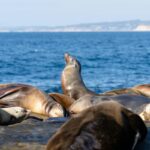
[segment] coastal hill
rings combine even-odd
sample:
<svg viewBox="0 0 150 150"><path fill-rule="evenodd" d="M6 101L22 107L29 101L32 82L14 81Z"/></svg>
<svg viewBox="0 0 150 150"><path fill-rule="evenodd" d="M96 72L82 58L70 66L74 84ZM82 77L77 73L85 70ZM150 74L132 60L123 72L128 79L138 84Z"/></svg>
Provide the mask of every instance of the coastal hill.
<svg viewBox="0 0 150 150"><path fill-rule="evenodd" d="M120 32L118 31L123 32L144 31L150 31L150 21L132 20L131 21L127 21L111 22L92 23L80 24L75 25L61 26L51 27L53 26L28 26L22 27L24 26L16 27L0 27L0 32Z"/></svg>

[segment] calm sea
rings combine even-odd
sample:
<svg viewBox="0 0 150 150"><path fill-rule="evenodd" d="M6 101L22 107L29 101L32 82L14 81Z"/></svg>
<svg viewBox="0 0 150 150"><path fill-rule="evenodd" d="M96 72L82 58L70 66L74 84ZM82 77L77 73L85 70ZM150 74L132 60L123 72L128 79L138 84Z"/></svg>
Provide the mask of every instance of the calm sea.
<svg viewBox="0 0 150 150"><path fill-rule="evenodd" d="M34 85L47 92L61 92L61 88L60 84L61 73L63 69L65 64L64 59L64 53L67 52L78 58L81 63L82 67L82 73L84 81L89 88L99 93L105 91L118 88L122 88L129 87L139 84L146 83L150 83L150 32L145 32L141 33L0 33L0 83L25 83Z"/></svg>

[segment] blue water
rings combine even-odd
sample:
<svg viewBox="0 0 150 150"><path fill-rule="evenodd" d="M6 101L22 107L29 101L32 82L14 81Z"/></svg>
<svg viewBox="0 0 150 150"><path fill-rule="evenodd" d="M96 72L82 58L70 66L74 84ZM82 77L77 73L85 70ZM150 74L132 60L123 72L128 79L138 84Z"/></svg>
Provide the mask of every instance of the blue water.
<svg viewBox="0 0 150 150"><path fill-rule="evenodd" d="M150 83L150 32L145 32L141 33L0 33L0 83L10 83L15 82L31 84L38 87L43 90L47 92L61 92L61 81L60 83L61 73L65 65L64 58L64 53L68 52L78 58L82 65L82 73L84 81L89 88L99 93L105 91L118 88L130 87L139 84L146 83Z"/></svg>

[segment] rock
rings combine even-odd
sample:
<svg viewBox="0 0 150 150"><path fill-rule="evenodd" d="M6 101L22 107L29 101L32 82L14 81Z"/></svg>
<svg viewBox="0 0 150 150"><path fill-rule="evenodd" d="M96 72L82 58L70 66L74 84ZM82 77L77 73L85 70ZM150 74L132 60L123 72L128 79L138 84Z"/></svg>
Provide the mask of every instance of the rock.
<svg viewBox="0 0 150 150"><path fill-rule="evenodd" d="M30 150L28 149L37 150L41 150L45 149L48 140L52 135L64 122L63 120L55 120L41 121L34 119L27 119L20 123L14 125L4 126L0 126L0 150L10 150L11 147L11 150Z"/></svg>

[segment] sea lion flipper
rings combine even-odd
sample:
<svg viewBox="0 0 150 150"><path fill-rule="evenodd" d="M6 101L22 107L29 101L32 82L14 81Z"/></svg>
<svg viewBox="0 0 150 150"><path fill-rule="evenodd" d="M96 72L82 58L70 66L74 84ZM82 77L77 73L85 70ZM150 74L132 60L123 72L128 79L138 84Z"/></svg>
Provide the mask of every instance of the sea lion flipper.
<svg viewBox="0 0 150 150"><path fill-rule="evenodd" d="M4 97L19 91L20 90L25 86L21 85L16 85L12 84L9 84L5 85L0 85L0 99Z"/></svg>
<svg viewBox="0 0 150 150"><path fill-rule="evenodd" d="M12 104L8 104L4 102L0 102L0 108L6 108L16 106Z"/></svg>
<svg viewBox="0 0 150 150"><path fill-rule="evenodd" d="M70 98L70 97L63 94L55 93L51 93L49 94L53 99L54 97L54 100L58 102L60 104L67 109L70 107L75 100L76 99Z"/></svg>
<svg viewBox="0 0 150 150"><path fill-rule="evenodd" d="M130 125L134 131L140 135L138 141L142 141L146 136L147 132L147 129L144 122L142 121L141 117L136 114L131 112L131 111L124 108L122 112L127 116L128 116L128 120Z"/></svg>

